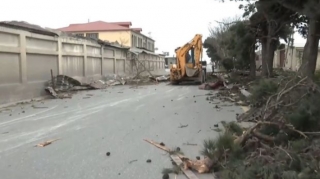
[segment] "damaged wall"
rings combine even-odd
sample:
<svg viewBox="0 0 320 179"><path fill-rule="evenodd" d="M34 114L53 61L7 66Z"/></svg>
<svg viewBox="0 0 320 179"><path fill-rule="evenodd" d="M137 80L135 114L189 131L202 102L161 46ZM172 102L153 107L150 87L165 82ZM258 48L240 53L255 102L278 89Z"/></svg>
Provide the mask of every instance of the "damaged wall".
<svg viewBox="0 0 320 179"><path fill-rule="evenodd" d="M66 36L56 37L37 34L22 30L5 27L0 26L0 104L2 104L39 97L46 94L44 90L45 84L51 77L50 71L52 68L54 75L62 74L77 78L83 82L88 82L94 79L98 79L105 75L117 73L122 74L126 73L125 66L127 49L110 46L102 46L93 41Z"/></svg>
<svg viewBox="0 0 320 179"><path fill-rule="evenodd" d="M152 54L148 54L143 52L139 54L138 55L138 60L145 65L146 68L154 75L163 75L165 71L165 63L164 56L156 55ZM148 75L148 72L143 72L142 75ZM138 66L140 65L138 64L137 64Z"/></svg>

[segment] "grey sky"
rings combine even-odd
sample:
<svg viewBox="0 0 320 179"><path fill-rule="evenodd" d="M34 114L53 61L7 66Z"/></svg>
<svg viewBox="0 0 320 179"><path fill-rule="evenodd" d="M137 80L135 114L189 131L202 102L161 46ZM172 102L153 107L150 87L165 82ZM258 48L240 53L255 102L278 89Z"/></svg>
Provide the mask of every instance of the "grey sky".
<svg viewBox="0 0 320 179"><path fill-rule="evenodd" d="M217 0L199 0L195 1L187 0L91 0L87 1L71 0L57 0L53 1L37 0L2 0L2 4L0 7L0 20L20 20L39 25L43 27L58 28L67 26L71 23L84 23L89 21L95 21L100 20L108 22L117 21L131 21L134 27L141 27L146 36L150 31L152 36L156 41L156 46L160 51L169 51L171 56L175 48L182 45L192 39L197 32L204 36L203 41L208 35L208 24L215 25L215 20L220 20L228 17L241 16L242 11L237 8L239 4L232 2L221 3ZM299 46L304 45L304 40L296 34L296 42Z"/></svg>

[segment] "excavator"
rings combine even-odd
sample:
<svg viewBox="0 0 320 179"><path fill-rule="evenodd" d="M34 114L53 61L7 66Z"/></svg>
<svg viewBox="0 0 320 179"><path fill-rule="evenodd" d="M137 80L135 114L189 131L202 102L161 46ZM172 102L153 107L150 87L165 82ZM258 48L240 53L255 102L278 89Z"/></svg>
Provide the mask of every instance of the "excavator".
<svg viewBox="0 0 320 179"><path fill-rule="evenodd" d="M178 84L181 82L191 82L204 83L206 80L206 61L202 61L203 46L202 43L202 35L198 34L196 34L194 38L183 46L175 49L176 57L176 64L171 65L170 70L170 78L171 84Z"/></svg>

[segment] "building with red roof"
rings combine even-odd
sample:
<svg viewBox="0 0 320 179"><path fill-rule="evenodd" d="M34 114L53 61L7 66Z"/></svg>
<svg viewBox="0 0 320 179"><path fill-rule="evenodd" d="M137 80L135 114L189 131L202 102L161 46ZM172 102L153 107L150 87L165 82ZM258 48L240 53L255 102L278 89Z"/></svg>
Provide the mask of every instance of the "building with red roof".
<svg viewBox="0 0 320 179"><path fill-rule="evenodd" d="M155 42L152 38L148 37L142 33L142 28L132 28L132 22L112 22L96 21L94 22L82 23L74 24L70 24L69 26L57 29L57 30L69 33L80 36L97 39L103 40L111 42L117 42L121 45L126 46L133 48L139 48L153 52L155 51Z"/></svg>

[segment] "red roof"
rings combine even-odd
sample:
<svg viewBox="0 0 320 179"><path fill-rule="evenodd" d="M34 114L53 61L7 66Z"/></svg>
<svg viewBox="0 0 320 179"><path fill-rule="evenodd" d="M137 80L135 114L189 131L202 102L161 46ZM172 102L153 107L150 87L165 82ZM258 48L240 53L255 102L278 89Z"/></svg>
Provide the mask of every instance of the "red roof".
<svg viewBox="0 0 320 179"><path fill-rule="evenodd" d="M129 30L129 28L124 26L120 25L120 22L116 23L110 23L102 21L94 21L96 22L92 22L80 24L71 24L67 27L56 29L58 30L66 32L80 32L97 31L114 31L125 30ZM131 25L131 22L123 22L126 23L130 23ZM125 25L124 23L123 25Z"/></svg>
<svg viewBox="0 0 320 179"><path fill-rule="evenodd" d="M131 26L133 24L130 22L109 22L111 23L121 25L127 26Z"/></svg>

